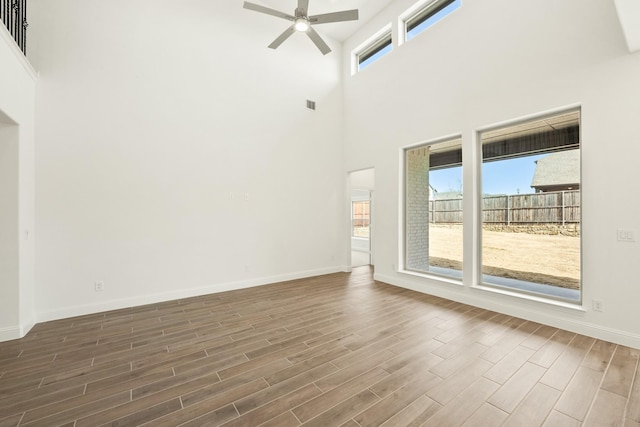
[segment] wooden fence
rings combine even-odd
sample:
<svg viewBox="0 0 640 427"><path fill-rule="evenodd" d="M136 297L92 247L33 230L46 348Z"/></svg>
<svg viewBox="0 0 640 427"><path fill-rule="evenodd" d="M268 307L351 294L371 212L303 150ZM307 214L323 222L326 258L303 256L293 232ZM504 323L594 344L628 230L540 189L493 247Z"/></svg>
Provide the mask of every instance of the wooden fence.
<svg viewBox="0 0 640 427"><path fill-rule="evenodd" d="M550 223L559 224L580 223L580 190L575 190L565 191L517 195L484 196L482 200L483 223L504 224L529 224ZM462 223L462 199L440 199L429 201L430 223Z"/></svg>

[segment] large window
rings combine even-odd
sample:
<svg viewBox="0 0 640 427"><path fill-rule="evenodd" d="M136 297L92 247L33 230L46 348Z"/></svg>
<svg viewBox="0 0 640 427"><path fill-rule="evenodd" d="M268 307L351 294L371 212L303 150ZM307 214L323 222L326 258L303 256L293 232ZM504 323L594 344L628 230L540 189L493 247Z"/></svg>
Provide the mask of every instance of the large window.
<svg viewBox="0 0 640 427"><path fill-rule="evenodd" d="M462 193L462 162L461 139L457 138L405 150L406 178L405 186L406 212L405 269L439 275L461 278L462 272L463 226Z"/></svg>
<svg viewBox="0 0 640 427"><path fill-rule="evenodd" d="M478 160L477 164L463 163L463 139L459 137L442 139L404 150L404 270L452 279L469 279L464 285L525 296L574 303L582 302L581 281L581 181L580 110L576 108L478 132L477 144L467 140L469 149L478 150L464 158ZM463 194L462 175L463 166L474 191ZM463 260L463 249L467 245L464 253L474 258ZM467 226L467 232L463 233L463 224Z"/></svg>
<svg viewBox="0 0 640 427"><path fill-rule="evenodd" d="M370 203L369 199L364 201L352 201L352 237L369 238L370 236Z"/></svg>
<svg viewBox="0 0 640 427"><path fill-rule="evenodd" d="M572 111L479 133L482 146L482 283L532 294L541 294L547 297L575 301L580 299L580 111Z"/></svg>

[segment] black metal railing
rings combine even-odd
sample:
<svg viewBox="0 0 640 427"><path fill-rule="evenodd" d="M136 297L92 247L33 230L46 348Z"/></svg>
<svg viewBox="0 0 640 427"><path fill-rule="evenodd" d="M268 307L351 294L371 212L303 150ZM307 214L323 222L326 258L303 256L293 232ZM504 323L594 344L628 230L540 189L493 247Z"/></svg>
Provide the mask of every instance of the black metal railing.
<svg viewBox="0 0 640 427"><path fill-rule="evenodd" d="M0 15L4 24L22 51L22 52L26 54L26 35L28 26L26 12L26 6L27 0L0 0Z"/></svg>

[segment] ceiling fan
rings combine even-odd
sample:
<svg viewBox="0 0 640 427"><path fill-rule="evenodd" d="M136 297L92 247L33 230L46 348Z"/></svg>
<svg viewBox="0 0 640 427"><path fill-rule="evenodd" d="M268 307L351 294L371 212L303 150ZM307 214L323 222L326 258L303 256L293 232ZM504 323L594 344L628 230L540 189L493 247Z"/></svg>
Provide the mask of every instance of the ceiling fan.
<svg viewBox="0 0 640 427"><path fill-rule="evenodd" d="M312 27L312 25L346 21L358 20L358 9L308 16L308 9L309 0L298 0L298 5L293 15L282 12L267 7L244 1L244 8L258 12L282 18L292 22L292 25L288 28L267 47L275 49L279 46L296 31L305 32L322 53L324 56L332 50L329 47L320 36Z"/></svg>

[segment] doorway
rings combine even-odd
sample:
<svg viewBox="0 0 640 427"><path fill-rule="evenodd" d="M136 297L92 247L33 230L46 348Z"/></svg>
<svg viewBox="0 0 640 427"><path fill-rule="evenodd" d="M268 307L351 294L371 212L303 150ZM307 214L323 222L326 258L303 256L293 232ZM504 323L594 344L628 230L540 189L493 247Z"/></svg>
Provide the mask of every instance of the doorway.
<svg viewBox="0 0 640 427"><path fill-rule="evenodd" d="M375 177L375 172L373 168L351 172L349 176L350 204L349 208L350 216L350 239L351 267L370 265L374 265L373 254L373 241L374 237L373 228L373 200Z"/></svg>
<svg viewBox="0 0 640 427"><path fill-rule="evenodd" d="M19 226L19 139L18 126L0 111L0 284L0 340L17 338L19 320L19 282L20 278L19 269L20 265L18 232Z"/></svg>

